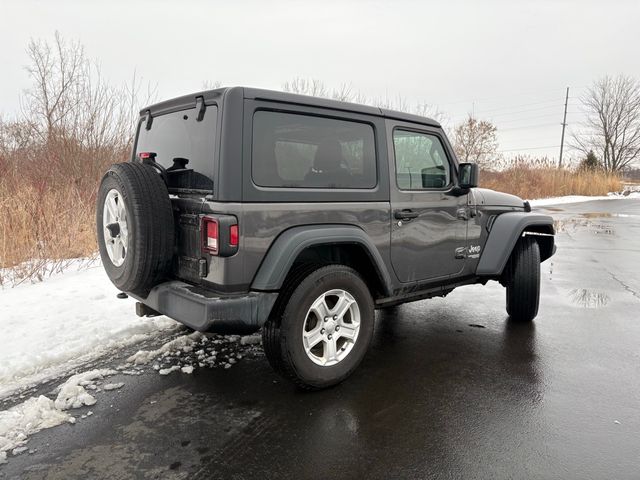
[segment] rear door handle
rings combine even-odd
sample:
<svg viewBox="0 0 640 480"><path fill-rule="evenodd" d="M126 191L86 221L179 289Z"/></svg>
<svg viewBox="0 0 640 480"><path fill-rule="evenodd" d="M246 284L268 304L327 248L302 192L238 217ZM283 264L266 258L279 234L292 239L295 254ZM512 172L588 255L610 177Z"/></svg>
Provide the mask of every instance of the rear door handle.
<svg viewBox="0 0 640 480"><path fill-rule="evenodd" d="M401 210L394 210L394 218L399 220L403 220L407 221L418 217L420 213L416 212L415 212L410 209L405 209Z"/></svg>

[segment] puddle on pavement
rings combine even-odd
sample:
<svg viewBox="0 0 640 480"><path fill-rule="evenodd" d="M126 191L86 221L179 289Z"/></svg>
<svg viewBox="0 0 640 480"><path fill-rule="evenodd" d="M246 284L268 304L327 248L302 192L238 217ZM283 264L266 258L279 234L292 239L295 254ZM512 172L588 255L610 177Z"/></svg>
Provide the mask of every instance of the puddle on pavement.
<svg viewBox="0 0 640 480"><path fill-rule="evenodd" d="M602 307L609 303L610 298L606 293L594 291L587 289L575 289L568 292L573 303L585 308L597 308Z"/></svg>
<svg viewBox="0 0 640 480"><path fill-rule="evenodd" d="M590 219L593 218L610 218L615 216L608 212L587 212L578 214L582 217Z"/></svg>
<svg viewBox="0 0 640 480"><path fill-rule="evenodd" d="M558 219L554 220L554 225L556 233L562 232L571 233L581 230L586 230L596 235L614 235L615 231L612 225L607 222L599 222L591 220L591 218L601 218L612 215L605 213L596 217L589 217L582 213L580 217L573 217L566 219Z"/></svg>
<svg viewBox="0 0 640 480"><path fill-rule="evenodd" d="M632 214L619 213L603 212L589 212L585 213L581 213L580 215L586 218L626 218L639 217L640 215Z"/></svg>

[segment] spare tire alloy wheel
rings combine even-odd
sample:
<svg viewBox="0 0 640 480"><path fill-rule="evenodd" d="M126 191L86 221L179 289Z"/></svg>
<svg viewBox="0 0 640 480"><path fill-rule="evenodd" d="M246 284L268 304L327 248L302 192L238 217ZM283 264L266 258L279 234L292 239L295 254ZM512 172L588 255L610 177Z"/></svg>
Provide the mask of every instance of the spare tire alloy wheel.
<svg viewBox="0 0 640 480"><path fill-rule="evenodd" d="M109 259L117 267L121 266L124 262L129 246L128 242L129 236L127 221L126 205L123 196L115 189L111 189L107 194L105 199L103 211L103 231L105 244Z"/></svg>
<svg viewBox="0 0 640 480"><path fill-rule="evenodd" d="M341 289L333 289L322 294L314 301L306 315L303 332L303 344L308 357L316 364L322 366L330 366L335 365L345 359L352 350L357 340L360 328L360 310L356 301L350 293Z"/></svg>
<svg viewBox="0 0 640 480"><path fill-rule="evenodd" d="M151 288L166 279L170 272L173 255L175 230L172 206L167 187L155 168L150 165L134 162L113 164L102 179L98 193L96 213L96 221L98 244L103 266L111 282L120 290L146 296Z"/></svg>

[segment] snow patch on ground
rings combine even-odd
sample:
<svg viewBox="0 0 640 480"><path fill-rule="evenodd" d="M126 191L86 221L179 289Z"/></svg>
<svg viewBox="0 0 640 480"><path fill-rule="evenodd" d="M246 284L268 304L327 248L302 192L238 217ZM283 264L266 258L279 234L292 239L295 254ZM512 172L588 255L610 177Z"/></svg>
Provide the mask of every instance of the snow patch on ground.
<svg viewBox="0 0 640 480"><path fill-rule="evenodd" d="M572 195L530 200L531 206L538 207L550 205L554 205L576 203L599 200L603 200L629 198L640 198L640 186L627 186L620 192L611 192L604 196L586 196Z"/></svg>
<svg viewBox="0 0 640 480"><path fill-rule="evenodd" d="M255 335L249 335L241 337L240 340L241 345L256 345L261 344L262 340L262 339L261 335L257 334Z"/></svg>
<svg viewBox="0 0 640 480"><path fill-rule="evenodd" d="M572 196L554 197L540 199L530 200L531 207L537 207L549 205L556 205L563 204L578 203L597 200L605 200L615 198L611 196L584 196L570 195Z"/></svg>
<svg viewBox="0 0 640 480"><path fill-rule="evenodd" d="M177 322L164 317L140 318L135 315L134 300L130 298L122 300L115 297L118 291L107 278L101 265L83 270L71 270L53 276L38 284L25 284L12 288L0 288L0 302L2 312L0 316L0 399L29 386L59 377L87 362L121 348L135 343L177 326Z"/></svg>
<svg viewBox="0 0 640 480"><path fill-rule="evenodd" d="M179 351L180 349L189 348L199 340L205 337L201 332L194 332L190 334L178 337L166 343L156 350L148 351L141 350L127 359L127 362L136 365L147 364L159 356L174 351Z"/></svg>
<svg viewBox="0 0 640 480"><path fill-rule="evenodd" d="M79 408L85 405L90 406L96 404L96 399L84 389L86 387L94 383L94 381L117 373L117 371L109 369L98 369L74 375L67 380L63 385L59 387L59 392L55 402L55 407L60 410L65 410L73 408Z"/></svg>
<svg viewBox="0 0 640 480"><path fill-rule="evenodd" d="M55 260L37 259L29 260L12 267L0 269L0 288L8 288L23 284L35 284L54 277L73 271L81 271L91 267L100 266L101 264L97 253L93 256L80 258Z"/></svg>
<svg viewBox="0 0 640 480"><path fill-rule="evenodd" d="M6 452L11 451L13 455L17 455L27 450L26 444L30 436L44 429L51 428L66 422L75 423L76 419L66 411L68 410L95 404L96 400L85 388L93 385L96 381L117 373L115 370L105 369L97 369L73 375L57 388L57 397L53 400L43 395L30 398L24 402L0 413L0 463L6 462Z"/></svg>
<svg viewBox="0 0 640 480"><path fill-rule="evenodd" d="M43 429L53 427L69 421L72 416L55 407L55 402L47 397L41 396L28 399L27 401L6 411L0 412L0 449L6 460L6 452L10 450L12 451L26 443L29 436Z"/></svg>
<svg viewBox="0 0 640 480"><path fill-rule="evenodd" d="M160 369L159 372L160 375L168 375L173 372L176 371L180 370L181 367L179 365L175 365L168 368Z"/></svg>
<svg viewBox="0 0 640 480"><path fill-rule="evenodd" d="M243 337L237 336L224 336L213 334L204 334L197 332L177 337L154 350L142 350L129 357L124 365L118 367L123 373L132 367L152 364L152 369L156 371L161 375L166 375L180 371L186 374L192 374L196 368L229 368L247 355L262 355L262 350L259 344L261 338L258 334Z"/></svg>
<svg viewBox="0 0 640 480"><path fill-rule="evenodd" d="M106 384L103 386L103 390L108 391L119 389L123 387L124 386L124 382L120 382L116 383L110 383Z"/></svg>

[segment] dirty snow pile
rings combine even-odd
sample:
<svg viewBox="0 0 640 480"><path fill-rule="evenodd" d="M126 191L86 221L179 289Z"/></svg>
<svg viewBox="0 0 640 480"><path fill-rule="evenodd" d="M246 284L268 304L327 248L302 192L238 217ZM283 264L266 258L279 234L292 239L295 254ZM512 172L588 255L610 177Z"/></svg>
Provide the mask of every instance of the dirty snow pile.
<svg viewBox="0 0 640 480"><path fill-rule="evenodd" d="M150 366L161 375L167 375L173 372L192 374L196 368L229 368L247 355L261 355L261 338L258 334L243 337L235 336L223 336L195 332L178 336L153 350L140 350L114 369L97 369L79 373L72 376L55 390L56 398L52 399L44 395L30 398L24 402L5 411L0 411L0 463L6 462L8 452L16 456L28 450L25 445L32 434L64 423L75 423L77 418L70 414L69 410L94 405L97 401L94 395L99 392L118 390L124 386L125 382L102 383L106 378L116 374L125 375L141 375ZM90 411L80 416L83 420L94 413Z"/></svg>
<svg viewBox="0 0 640 480"><path fill-rule="evenodd" d="M162 375L167 375L174 372L180 371L187 374L191 374L195 368L214 368L218 367L229 368L248 354L254 355L261 354L260 341L260 335L252 335L243 337L235 336L223 336L212 334L205 335L199 332L195 332L180 336L166 343L156 350L142 350L129 357L122 368L127 369L152 364L152 368Z"/></svg>
<svg viewBox="0 0 640 480"><path fill-rule="evenodd" d="M46 279L40 283L0 288L0 376L0 399L28 386L58 377L91 360L155 335L162 331L176 327L177 323L165 317L140 318L135 315L133 299L116 299L117 290L109 281L101 265L82 270L69 270Z"/></svg>
<svg viewBox="0 0 640 480"><path fill-rule="evenodd" d="M6 462L7 452L17 455L29 449L25 446L30 436L41 430L59 425L66 422L75 423L77 419L70 414L68 410L96 404L96 399L87 389L96 391L100 390L96 383L100 380L117 373L114 369L97 369L74 375L58 387L56 399L51 399L44 395L33 397L24 402L5 411L0 411L0 463ZM93 413L89 411L83 418ZM107 389L106 385L102 388Z"/></svg>

